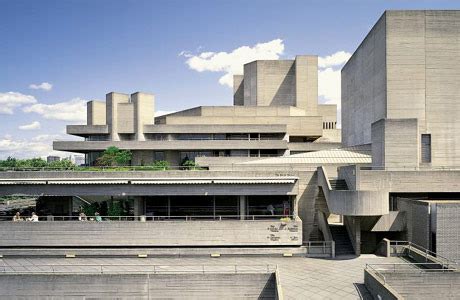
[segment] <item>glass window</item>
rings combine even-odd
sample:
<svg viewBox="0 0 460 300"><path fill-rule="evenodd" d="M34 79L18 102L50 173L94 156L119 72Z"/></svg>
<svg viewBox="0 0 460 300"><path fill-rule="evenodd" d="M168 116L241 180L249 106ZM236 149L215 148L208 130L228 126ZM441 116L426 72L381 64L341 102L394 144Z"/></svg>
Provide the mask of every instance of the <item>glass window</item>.
<svg viewBox="0 0 460 300"><path fill-rule="evenodd" d="M163 151L155 151L154 154L154 160L157 161L161 161L165 160L165 156Z"/></svg>
<svg viewBox="0 0 460 300"><path fill-rule="evenodd" d="M431 134L422 134L421 139L421 157L422 163L430 163L431 161Z"/></svg>

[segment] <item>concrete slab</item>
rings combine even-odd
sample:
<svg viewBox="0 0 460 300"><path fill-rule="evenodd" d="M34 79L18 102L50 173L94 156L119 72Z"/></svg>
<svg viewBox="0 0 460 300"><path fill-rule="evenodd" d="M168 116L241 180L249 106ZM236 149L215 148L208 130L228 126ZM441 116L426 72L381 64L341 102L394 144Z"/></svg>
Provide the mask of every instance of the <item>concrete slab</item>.
<svg viewBox="0 0 460 300"><path fill-rule="evenodd" d="M370 255L364 255L359 257L348 257L333 259L322 259L295 257L222 257L218 258L204 257L169 258L96 258L81 258L77 257L72 259L58 258L6 258L0 259L0 275L5 270L31 273L38 272L49 272L52 265L55 270L67 273L100 272L100 265L104 265L103 267L106 272L145 273L153 271L153 265L157 266L156 271L176 273L199 272L204 266L207 271L227 273L234 272L235 267L242 272L251 272L258 273L266 271L266 267L278 266L279 278L284 294L285 299L370 299L364 286L363 270L366 264L389 263L401 262L400 258L387 258Z"/></svg>

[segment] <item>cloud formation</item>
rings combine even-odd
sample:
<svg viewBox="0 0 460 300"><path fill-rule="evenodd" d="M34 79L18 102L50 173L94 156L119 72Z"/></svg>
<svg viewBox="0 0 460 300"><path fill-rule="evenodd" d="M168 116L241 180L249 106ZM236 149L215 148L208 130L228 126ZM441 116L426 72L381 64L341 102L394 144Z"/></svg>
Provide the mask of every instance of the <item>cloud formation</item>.
<svg viewBox="0 0 460 300"><path fill-rule="evenodd" d="M18 107L25 105L32 104L36 103L37 101L34 96L22 94L17 92L11 92L1 93L0 91L0 114L13 114L15 108Z"/></svg>
<svg viewBox="0 0 460 300"><path fill-rule="evenodd" d="M44 158L49 155L55 155L63 157L69 156L69 153L67 152L56 151L52 149L52 141L60 138L62 136L55 134L44 134L42 135L38 135L31 139L16 139L10 135L6 135L0 138L0 159L5 159L9 156L22 159L23 158L27 158L40 157Z"/></svg>
<svg viewBox="0 0 460 300"><path fill-rule="evenodd" d="M226 73L219 79L219 83L231 87L233 86L233 74L243 74L243 65L254 60L275 60L280 58L284 51L285 46L283 40L279 39L276 39L271 41L263 43L259 43L253 46L242 46L230 52L205 52L195 55L182 51L179 55L187 58L186 63L190 69L200 72L204 72L205 71Z"/></svg>
<svg viewBox="0 0 460 300"><path fill-rule="evenodd" d="M75 98L66 102L62 102L53 104L49 104L37 103L23 108L23 111L27 113L36 113L40 115L46 119L77 122L82 122L86 121L86 100L79 98Z"/></svg>
<svg viewBox="0 0 460 300"><path fill-rule="evenodd" d="M320 68L324 68L340 66L340 67L344 65L348 60L351 56L351 53L350 53L343 51L339 51L331 55L323 57L318 57L318 67Z"/></svg>
<svg viewBox="0 0 460 300"><path fill-rule="evenodd" d="M322 102L320 98L320 103L331 104L336 104L340 111L341 105L341 70L342 66L346 63L352 54L344 51L339 51L328 56L318 58L318 95L324 99Z"/></svg>
<svg viewBox="0 0 460 300"><path fill-rule="evenodd" d="M33 122L29 124L22 125L18 127L21 130L33 130L40 129L41 127L41 126L40 122L36 121Z"/></svg>
<svg viewBox="0 0 460 300"><path fill-rule="evenodd" d="M29 87L31 89L39 90L50 91L52 89L53 85L51 83L45 82L43 82L39 84L30 84Z"/></svg>

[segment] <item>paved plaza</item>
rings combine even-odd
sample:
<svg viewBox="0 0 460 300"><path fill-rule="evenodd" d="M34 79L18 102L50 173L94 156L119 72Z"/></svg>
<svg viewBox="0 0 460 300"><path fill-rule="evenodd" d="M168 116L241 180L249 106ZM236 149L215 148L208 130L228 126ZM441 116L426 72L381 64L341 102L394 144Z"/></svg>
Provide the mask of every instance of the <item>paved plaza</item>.
<svg viewBox="0 0 460 300"><path fill-rule="evenodd" d="M359 257L340 257L336 259L321 259L297 257L229 257L212 258L208 257L160 258L115 258L111 257L101 258L5 258L0 261L0 270L23 272L27 273L44 272L89 273L100 272L102 267L102 272L141 273L148 272L153 273L154 267L156 272L160 273L173 272L198 272L204 268L205 272L234 272L236 267L238 272L263 272L268 269L272 271L274 267L278 267L280 281L285 299L371 299L363 285L363 270L366 264L388 263L401 262L400 258L386 258L373 255L363 255Z"/></svg>

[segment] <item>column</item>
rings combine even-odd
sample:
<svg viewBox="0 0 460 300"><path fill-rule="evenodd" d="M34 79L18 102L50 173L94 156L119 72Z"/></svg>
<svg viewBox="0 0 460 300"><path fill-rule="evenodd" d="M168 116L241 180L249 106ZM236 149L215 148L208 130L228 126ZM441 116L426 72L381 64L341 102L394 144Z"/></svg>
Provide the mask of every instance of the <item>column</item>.
<svg viewBox="0 0 460 300"><path fill-rule="evenodd" d="M245 220L246 212L246 196L239 196L239 210L240 220Z"/></svg>

